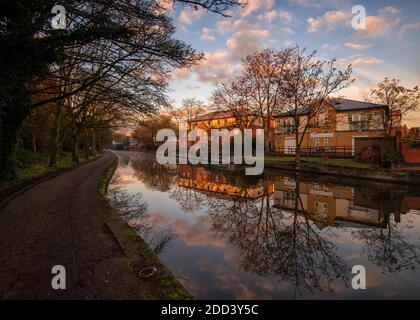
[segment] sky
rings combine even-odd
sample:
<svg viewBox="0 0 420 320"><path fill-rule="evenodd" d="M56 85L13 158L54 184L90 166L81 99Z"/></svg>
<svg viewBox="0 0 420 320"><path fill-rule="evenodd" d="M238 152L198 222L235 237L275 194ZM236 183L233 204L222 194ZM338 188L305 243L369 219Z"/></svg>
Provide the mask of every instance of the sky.
<svg viewBox="0 0 420 320"><path fill-rule="evenodd" d="M207 104L216 84L240 75L241 59L261 48L272 48L277 49L296 44L310 51L317 50L319 59L337 58L338 66L346 67L350 62L353 67L353 77L357 80L352 86L343 90L340 95L349 99L364 100L371 88L387 76L400 79L403 85L410 88L420 84L420 1L416 0L250 0L246 8L235 8L229 12L231 17L226 18L201 10L183 7L170 8L169 14L173 17L176 28L176 38L183 40L197 50L205 53L205 60L189 69L175 69L170 85L169 95L175 106L180 106L183 98L196 97ZM362 5L366 11L366 28L362 30L353 29L351 21L356 14L351 12L354 5ZM408 116L404 122L410 126L420 126L420 111Z"/></svg>

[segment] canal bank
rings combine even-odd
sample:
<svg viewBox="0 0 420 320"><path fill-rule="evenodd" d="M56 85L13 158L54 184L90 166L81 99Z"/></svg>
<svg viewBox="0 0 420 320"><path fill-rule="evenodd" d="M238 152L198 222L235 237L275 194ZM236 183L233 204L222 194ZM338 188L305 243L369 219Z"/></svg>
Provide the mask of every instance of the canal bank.
<svg viewBox="0 0 420 320"><path fill-rule="evenodd" d="M119 215L106 198L109 184L114 175L119 163L119 157L113 153L113 161L111 165L103 175L100 183L98 187L98 191L103 197L105 201L101 214L102 219L111 231L128 258L136 274L140 276L143 283L147 286L150 296L154 299L168 299L173 300L188 299L192 299L192 295L184 288L165 265L161 263L158 257L149 247L139 234L128 225Z"/></svg>
<svg viewBox="0 0 420 320"><path fill-rule="evenodd" d="M265 160L264 166L267 168L278 169L292 171L315 174L336 176L382 182L391 183L416 185L420 185L420 171L412 170L389 170L365 167L354 167L337 164L323 164L318 162L314 162L302 160L301 161L300 169L296 170L294 161L281 161Z"/></svg>
<svg viewBox="0 0 420 320"><path fill-rule="evenodd" d="M333 159L325 161L318 159L315 161L301 159L300 169L296 169L294 160L285 160L280 157L268 157L266 156L264 160L264 168L285 170L306 173L358 179L380 182L401 184L420 185L420 168L416 167L407 167L404 169L382 169L377 166L369 164L357 162L353 160L345 159ZM245 170L245 164L209 164L201 165L201 166L230 171ZM155 157L155 153L147 152L140 152ZM249 165L252 167L256 165ZM177 159L180 159L178 155Z"/></svg>
<svg viewBox="0 0 420 320"><path fill-rule="evenodd" d="M0 210L0 299L7 299L183 299L191 297L179 284L177 280L161 265L156 257L119 217L99 191L104 191L108 180L111 175L110 167L115 166L115 156L107 152L102 157L40 182L10 199ZM58 265L64 267L66 290L56 290L50 285L53 277L52 268Z"/></svg>

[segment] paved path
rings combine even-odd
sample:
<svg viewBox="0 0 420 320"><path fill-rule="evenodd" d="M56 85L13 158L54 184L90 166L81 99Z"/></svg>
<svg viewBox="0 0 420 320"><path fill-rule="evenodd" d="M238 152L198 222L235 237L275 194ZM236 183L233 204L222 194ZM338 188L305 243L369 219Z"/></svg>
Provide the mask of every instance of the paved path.
<svg viewBox="0 0 420 320"><path fill-rule="evenodd" d="M142 291L140 282L128 264L128 260L112 234L100 218L99 211L103 200L96 190L101 176L112 163L113 157L112 153L106 153L103 157L46 181L28 190L11 201L0 212L0 299L115 299L124 298L137 299L145 297ZM53 290L51 286L52 277L51 270L54 265L62 265L66 268L67 290Z"/></svg>

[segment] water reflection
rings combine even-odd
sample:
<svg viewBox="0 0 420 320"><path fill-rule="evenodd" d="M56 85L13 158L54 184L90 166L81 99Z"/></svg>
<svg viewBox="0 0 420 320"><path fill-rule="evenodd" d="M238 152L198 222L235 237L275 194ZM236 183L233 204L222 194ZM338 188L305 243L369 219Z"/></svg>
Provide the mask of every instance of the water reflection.
<svg viewBox="0 0 420 320"><path fill-rule="evenodd" d="M411 279L418 279L419 273L416 268L419 264L420 196L408 187L382 184L338 180L331 177L295 176L285 173L266 170L265 175L258 177L248 177L238 172L202 167L184 165L174 166L159 166L151 156L129 153L130 160L121 164L119 170L120 184L132 198L128 199L137 214L124 214L154 248L158 248L159 239L166 245L171 241L171 249L161 253L161 258L175 274L187 279L184 284L197 298L273 298L330 297L339 294L343 297L359 297L363 295L349 288L351 265L364 264L368 271L368 286L372 289L363 294L368 297L411 296L420 292L420 284ZM156 236L164 230L169 232L167 237ZM143 198L135 196L139 190L144 194Z"/></svg>
<svg viewBox="0 0 420 320"><path fill-rule="evenodd" d="M136 230L149 245L152 250L157 254L163 253L175 236L172 231L172 228L168 226L162 230L152 230L152 227L148 221L150 217L147 204L143 199L142 194L139 192L132 194L123 189L120 183L122 178L118 175L115 175L111 181L107 196L112 206L125 221L135 230Z"/></svg>

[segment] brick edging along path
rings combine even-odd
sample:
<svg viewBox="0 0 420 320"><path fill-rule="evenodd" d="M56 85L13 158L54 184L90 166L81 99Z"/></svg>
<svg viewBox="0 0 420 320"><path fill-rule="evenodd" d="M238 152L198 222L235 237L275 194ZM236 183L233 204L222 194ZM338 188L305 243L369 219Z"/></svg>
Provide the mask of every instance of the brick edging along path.
<svg viewBox="0 0 420 320"><path fill-rule="evenodd" d="M0 209L0 298L5 299L134 299L157 298L150 289L150 283L139 278L131 260L120 243L125 236L116 237L104 220L105 215L110 215L106 200L96 191L103 175L115 160L115 156L108 152L100 158L41 182L13 198ZM63 265L66 270L66 290L53 290L51 284L52 277L51 270L54 265ZM109 223L120 225L118 218L113 217Z"/></svg>

